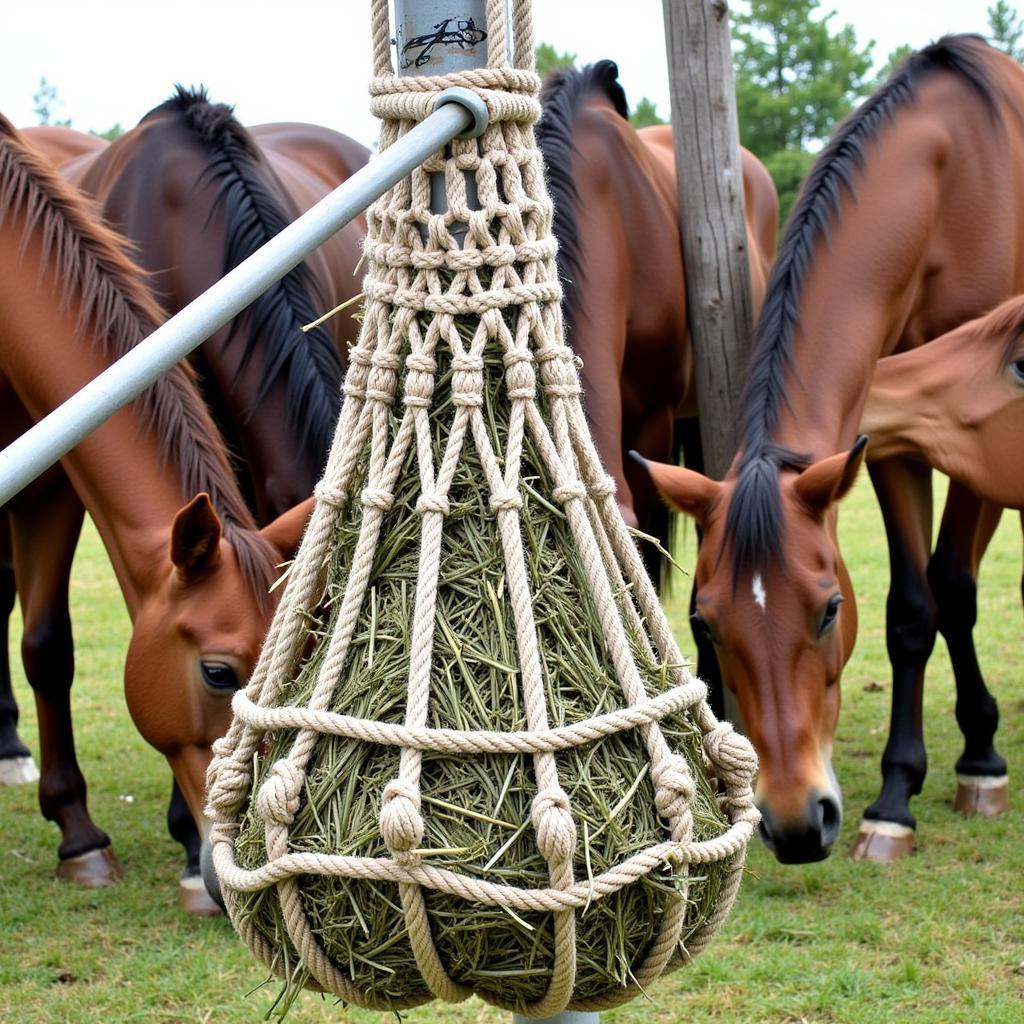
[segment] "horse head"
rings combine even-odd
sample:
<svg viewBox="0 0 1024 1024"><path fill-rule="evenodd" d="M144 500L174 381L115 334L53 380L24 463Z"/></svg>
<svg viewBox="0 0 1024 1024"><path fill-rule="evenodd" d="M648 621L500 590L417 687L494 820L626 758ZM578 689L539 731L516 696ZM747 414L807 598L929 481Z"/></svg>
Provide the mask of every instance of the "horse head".
<svg viewBox="0 0 1024 1024"><path fill-rule="evenodd" d="M695 519L703 532L696 568L696 624L714 645L724 683L737 697L745 728L759 755L760 767L755 797L762 814L761 835L781 863L804 863L828 857L842 820L842 798L830 756L840 708L839 678L856 636L856 605L850 581L836 542L836 503L850 490L863 459L866 439L862 438L851 450L796 469L784 468L769 481L773 488L751 501L751 476L739 471L721 483L680 467L651 463L646 464L665 502ZM733 529L738 513L747 528L769 528L760 551L752 549Z"/></svg>
<svg viewBox="0 0 1024 1024"><path fill-rule="evenodd" d="M272 601L266 586L274 567L294 555L313 501L297 505L261 530L228 538L207 494L201 493L179 511L156 561L156 584L149 588L135 616L125 667L125 692L130 713L141 735L167 758L196 822L202 824L206 769L210 759L212 742L225 733L231 718L231 696L249 680L272 612Z"/></svg>

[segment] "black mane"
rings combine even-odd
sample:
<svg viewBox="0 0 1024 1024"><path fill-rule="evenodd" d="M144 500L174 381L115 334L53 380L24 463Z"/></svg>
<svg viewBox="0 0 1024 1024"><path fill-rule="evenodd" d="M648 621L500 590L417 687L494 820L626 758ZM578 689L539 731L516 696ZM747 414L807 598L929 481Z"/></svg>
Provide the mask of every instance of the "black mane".
<svg viewBox="0 0 1024 1024"><path fill-rule="evenodd" d="M841 124L808 174L786 226L777 257L769 278L764 303L755 331L755 341L743 396L742 457L737 484L728 510L726 532L732 541L734 580L744 572L764 569L770 561L782 562L779 474L782 469L805 469L808 458L771 442L785 395L786 371L790 368L795 327L798 323L801 293L817 242L828 235L829 225L839 217L843 192L854 195L854 174L865 166L865 147L915 95L922 81L936 71L948 71L958 76L979 95L995 118L1000 118L997 94L985 68L985 56L992 51L978 35L947 36L907 57L884 84Z"/></svg>
<svg viewBox="0 0 1024 1024"><path fill-rule="evenodd" d="M558 242L558 272L565 286L564 308L567 329L571 331L576 294L572 284L583 273L576 210L579 196L572 177L572 161L574 152L573 131L575 115L588 94L596 90L609 100L618 114L627 120L629 112L625 93L618 79L618 67L612 60L601 60L580 70L570 66L557 68L546 75L541 93L542 115L536 126L536 137L544 159L547 184L554 206L553 230Z"/></svg>
<svg viewBox="0 0 1024 1024"><path fill-rule="evenodd" d="M304 334L300 328L314 320L328 305L307 265L302 262L268 290L231 324L231 337L247 319L249 329L244 360L248 360L259 343L267 347L257 404L281 374L285 375L290 428L298 433L297 442L325 457L329 449L340 404L341 364L329 331L323 325ZM226 223L223 273L233 269L288 225L289 219L266 179L275 177L261 156L254 138L235 117L231 106L210 102L205 87L187 89L178 84L174 95L143 118L168 113L179 115L211 158L202 179L217 183L217 204L222 204Z"/></svg>

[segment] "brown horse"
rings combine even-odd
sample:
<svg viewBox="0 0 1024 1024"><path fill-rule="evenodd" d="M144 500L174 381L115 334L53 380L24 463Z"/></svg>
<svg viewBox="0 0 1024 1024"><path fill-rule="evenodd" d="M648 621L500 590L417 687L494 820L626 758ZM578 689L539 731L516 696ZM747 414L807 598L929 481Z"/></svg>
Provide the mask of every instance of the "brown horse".
<svg viewBox="0 0 1024 1024"><path fill-rule="evenodd" d="M648 477L624 453L635 447L666 460L674 456L673 429L676 418L696 416L691 355L687 332L684 272L678 223L678 205L672 132L669 125L637 131L629 124L627 103L614 62L605 59L583 69L559 69L545 78L538 134L555 209L554 230L559 243L559 267L565 290L564 306L568 341L581 358L585 408L603 464L616 483L619 504L627 521L667 543L667 518ZM757 159L744 150L743 166L750 262L755 308L759 308L775 244L778 204L772 179Z"/></svg>
<svg viewBox="0 0 1024 1024"><path fill-rule="evenodd" d="M836 542L836 502L849 490L865 452L856 435L875 365L881 356L934 339L1024 288L1024 70L976 37L953 36L913 54L838 130L813 166L788 224L768 286L746 387L741 449L723 483L683 470L655 470L667 499L699 520L705 531L696 571L699 621L715 644L724 680L735 692L761 763L757 792L764 838L782 862L803 862L827 857L840 827L842 804L830 757L839 710L839 678L857 632L853 591ZM921 707L925 666L939 628L947 640L957 679L957 717L966 741L956 769L967 790L989 789L1007 770L992 743L999 715L978 669L973 644L976 551L990 520L978 499L954 481L932 560L930 469L909 459L888 459L870 469L888 532L891 566L887 643L893 667L892 719L882 763L883 790L865 814L853 856L887 861L911 850L916 822L908 808L927 771Z"/></svg>
<svg viewBox="0 0 1024 1024"><path fill-rule="evenodd" d="M1024 437L1024 297L1012 298L982 318L973 320L922 348L887 357L878 362L860 425L869 436L868 461L907 455L918 458L963 484L980 497L999 506L1024 509L1024 461L1020 446Z"/></svg>
<svg viewBox="0 0 1024 1024"><path fill-rule="evenodd" d="M113 144L67 128L36 127L24 134L56 163L64 176L97 198L107 219L130 240L166 313L176 313L361 166L369 158L366 148L335 131L313 125L286 123L243 128L227 105L210 103L205 91L180 89ZM348 345L355 340L355 323L348 314L305 333L302 328L330 305L352 298L360 286L355 273L365 228L354 221L267 291L248 310L210 338L193 356L205 397L220 428L240 457L233 462L239 481L259 523L267 523L309 495L327 455L340 402L339 384ZM189 850L182 898L198 892L198 843L187 807L175 795L169 814L170 829ZM0 738L12 737L0 750L24 765L14 727L17 717L7 673L0 676ZM71 635L52 640L63 644L69 661L73 656Z"/></svg>
<svg viewBox="0 0 1024 1024"><path fill-rule="evenodd" d="M105 219L135 245L138 260L149 273L154 292L168 315L183 308L363 165L369 157L366 148L338 132L315 125L288 123L242 127L227 105L210 102L205 91L178 88L174 96L145 116L138 126L108 145L68 129L32 128L26 135L59 165L64 176L100 202ZM260 521L266 522L308 496L327 455L340 403L340 384L347 347L356 340L357 326L350 314L337 315L324 325L303 333L302 328L330 308L357 295L361 284L355 274L366 226L356 220L341 230L197 350L192 360L200 374L204 394L226 439L241 458L241 480Z"/></svg>
<svg viewBox="0 0 1024 1024"><path fill-rule="evenodd" d="M40 804L44 815L61 827L60 874L87 884L105 884L120 873L108 839L87 814L85 782L75 756L69 697L72 667L63 647L49 639L67 632L66 580L47 566L68 566L81 520L81 497L104 541L134 624L124 675L129 710L142 735L166 756L196 821L201 821L205 771L212 741L223 731L230 716L229 698L251 669L271 612L267 589L278 563L295 549L308 509L303 505L257 531L232 475L226 452L189 373L177 368L79 444L61 463L78 496L69 493L58 470L52 470L9 503L17 586L24 616L23 660L37 699L41 752ZM68 184L0 117L0 372L2 443L6 443L94 377L155 327L163 317L115 234L98 222L82 195Z"/></svg>

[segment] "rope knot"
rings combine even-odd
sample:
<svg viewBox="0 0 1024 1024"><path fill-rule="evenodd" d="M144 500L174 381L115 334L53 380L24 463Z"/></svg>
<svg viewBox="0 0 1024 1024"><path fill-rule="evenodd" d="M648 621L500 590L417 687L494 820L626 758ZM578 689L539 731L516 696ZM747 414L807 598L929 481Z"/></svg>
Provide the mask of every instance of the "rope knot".
<svg viewBox="0 0 1024 1024"><path fill-rule="evenodd" d="M720 721L705 735L703 740L705 751L717 774L726 784L739 785L748 784L756 772L758 763L756 754L748 739L736 732L730 722Z"/></svg>
<svg viewBox="0 0 1024 1024"><path fill-rule="evenodd" d="M421 843L424 832L424 823L420 812L421 799L418 787L401 778L397 778L388 783L383 790L380 823L381 836L389 850L396 859L401 860Z"/></svg>
<svg viewBox="0 0 1024 1024"><path fill-rule="evenodd" d="M324 479L321 479L314 488L314 496L317 501L337 509L344 507L347 501L347 496L344 491L339 489Z"/></svg>
<svg viewBox="0 0 1024 1024"><path fill-rule="evenodd" d="M551 493L553 498L562 505L574 500L584 500L587 496L587 491L581 482L573 482L572 483L560 485L553 488Z"/></svg>
<svg viewBox="0 0 1024 1024"><path fill-rule="evenodd" d="M416 507L416 511L421 514L428 512L436 512L446 516L450 513L450 504L448 498L434 491L432 492L423 492L417 500Z"/></svg>
<svg viewBox="0 0 1024 1024"><path fill-rule="evenodd" d="M304 781L304 773L290 760L283 758L275 762L256 796L257 810L269 825L286 827L291 824L298 810Z"/></svg>
<svg viewBox="0 0 1024 1024"><path fill-rule="evenodd" d="M367 487L361 493L361 501L364 506L374 508L382 512L387 512L392 508L394 501L394 495L386 490Z"/></svg>
<svg viewBox="0 0 1024 1024"><path fill-rule="evenodd" d="M519 510L522 506L522 499L517 490L503 490L492 493L489 499L489 507L494 512Z"/></svg>
<svg viewBox="0 0 1024 1024"><path fill-rule="evenodd" d="M506 368L505 377L509 398L513 400L520 399L532 400L535 396L536 375L532 363L532 359L529 352L514 352L505 354L504 359Z"/></svg>
<svg viewBox="0 0 1024 1024"><path fill-rule="evenodd" d="M668 820L680 819L688 812L695 793L695 785L688 763L679 755L671 755L656 766L652 766L652 775L655 788L655 804L660 816Z"/></svg>
<svg viewBox="0 0 1024 1024"><path fill-rule="evenodd" d="M577 830L571 814L568 796L561 787L555 786L538 791L533 800L531 810L531 820L536 834L538 850L549 864L562 864L571 860L576 848Z"/></svg>
<svg viewBox="0 0 1024 1024"><path fill-rule="evenodd" d="M602 500L606 498L613 497L616 493L617 488L614 480L610 475L603 475L591 481L588 489L595 500Z"/></svg>

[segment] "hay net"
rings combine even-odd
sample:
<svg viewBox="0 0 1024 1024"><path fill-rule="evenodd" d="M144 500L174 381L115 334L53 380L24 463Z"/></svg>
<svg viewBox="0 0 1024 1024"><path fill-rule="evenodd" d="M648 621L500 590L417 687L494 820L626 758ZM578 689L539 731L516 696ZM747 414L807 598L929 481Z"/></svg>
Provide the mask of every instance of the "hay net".
<svg viewBox="0 0 1024 1024"><path fill-rule="evenodd" d="M758 819L750 788L757 761L748 742L709 712L703 684L688 672L624 522L586 424L575 357L563 340L552 215L532 126L539 113L529 3L489 3L489 67L445 77L399 78L391 71L386 1L374 0L374 112L383 119L381 149L428 115L439 92L456 84L476 91L488 105L490 122L481 139L457 140L384 196L368 213L366 304L360 341L350 354L341 417L312 516L250 683L236 695L231 729L214 747L208 803L214 863L233 924L258 958L292 990L304 985L374 1009L399 1009L437 998L456 1002L475 992L494 1004L539 1017L620 1004L701 950L728 913L739 884L745 851ZM448 211L431 211L431 174L444 174ZM504 58L507 32L516 40L513 67Z"/></svg>

